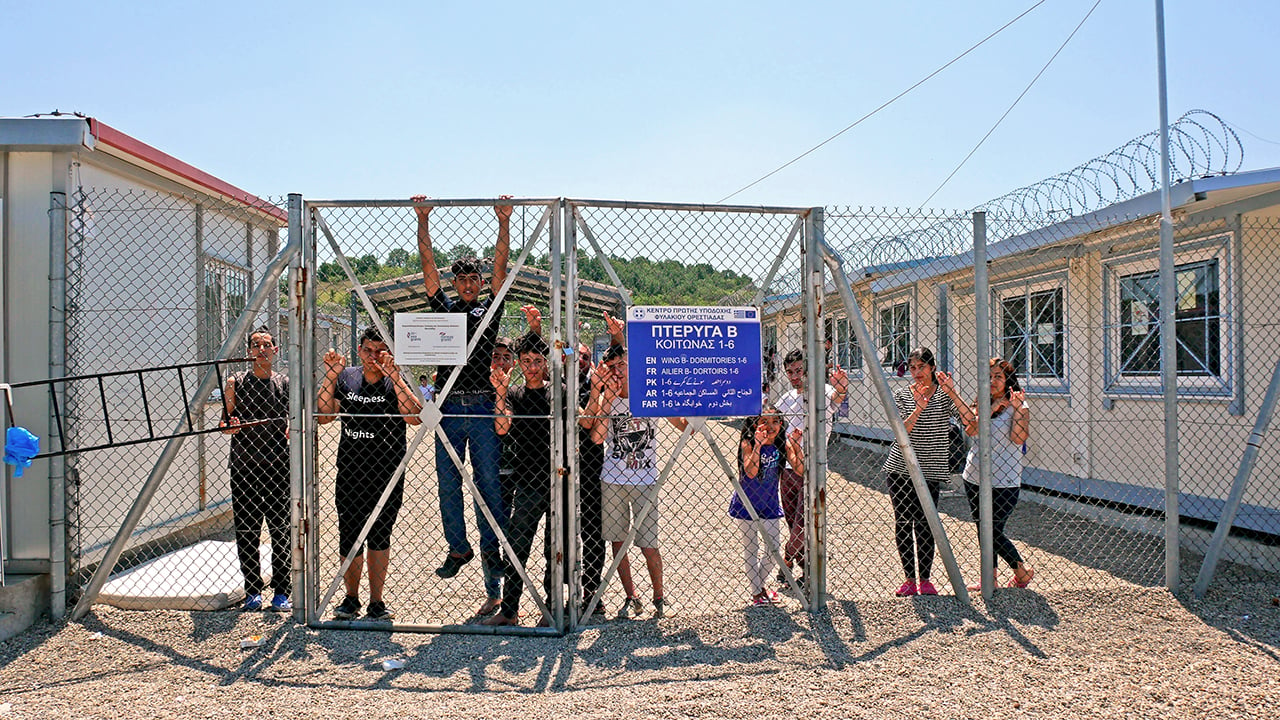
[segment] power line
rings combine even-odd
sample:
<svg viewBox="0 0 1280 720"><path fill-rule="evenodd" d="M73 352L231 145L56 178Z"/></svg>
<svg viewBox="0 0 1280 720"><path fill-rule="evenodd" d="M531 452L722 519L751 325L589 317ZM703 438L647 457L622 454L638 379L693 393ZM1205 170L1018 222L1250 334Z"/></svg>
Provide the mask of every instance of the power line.
<svg viewBox="0 0 1280 720"><path fill-rule="evenodd" d="M1102 0L1097 0L1060 46L996 122L942 182L920 205L920 209L924 208L933 198L960 170L994 132L1050 66L1100 4Z"/></svg>
<svg viewBox="0 0 1280 720"><path fill-rule="evenodd" d="M1044 3L1047 0L1038 0L1036 3L966 50L895 96L838 132L770 172L717 201L717 203L723 203L774 175L822 147L876 114L937 75L993 38Z"/></svg>

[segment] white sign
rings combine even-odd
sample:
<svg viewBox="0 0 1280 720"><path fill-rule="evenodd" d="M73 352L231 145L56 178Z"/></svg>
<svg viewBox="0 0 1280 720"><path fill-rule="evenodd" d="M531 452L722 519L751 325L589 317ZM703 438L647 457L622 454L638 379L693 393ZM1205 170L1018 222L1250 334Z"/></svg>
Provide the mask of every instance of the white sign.
<svg viewBox="0 0 1280 720"><path fill-rule="evenodd" d="M428 365L463 365L466 360L466 315L462 313L396 313L394 319L395 359L398 364L411 366Z"/></svg>

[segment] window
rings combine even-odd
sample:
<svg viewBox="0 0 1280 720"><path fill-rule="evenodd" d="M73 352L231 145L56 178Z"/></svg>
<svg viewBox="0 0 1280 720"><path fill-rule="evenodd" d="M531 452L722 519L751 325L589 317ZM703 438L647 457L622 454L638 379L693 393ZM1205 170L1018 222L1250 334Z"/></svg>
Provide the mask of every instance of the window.
<svg viewBox="0 0 1280 720"><path fill-rule="evenodd" d="M997 334L995 352L1012 364L1029 390L1066 390L1064 279L1042 279L998 286L995 292L996 326Z"/></svg>
<svg viewBox="0 0 1280 720"><path fill-rule="evenodd" d="M204 300L201 321L204 332L204 357L210 359L214 357L226 338L229 330L245 309L248 290L248 270L215 260L207 260L204 272Z"/></svg>
<svg viewBox="0 0 1280 720"><path fill-rule="evenodd" d="M1179 248L1175 266L1175 364L1181 393L1224 396L1233 393L1233 343L1230 330L1233 311L1230 289L1230 236L1216 236L1186 248ZM1145 257L1107 265L1107 391L1158 393L1160 382L1160 285L1158 257Z"/></svg>
<svg viewBox="0 0 1280 720"><path fill-rule="evenodd" d="M862 366L862 357L858 347L856 338L853 332L848 318L844 317L835 320L835 332L833 340L833 351L836 363L842 368L851 373L860 370Z"/></svg>
<svg viewBox="0 0 1280 720"><path fill-rule="evenodd" d="M900 369L904 370L911 347L911 305L909 299L886 306L877 306L878 353L881 359L881 365L896 372Z"/></svg>
<svg viewBox="0 0 1280 720"><path fill-rule="evenodd" d="M1218 262L1213 260L1175 267L1176 307L1175 313L1177 374L1193 376L1215 376L1221 374L1221 321L1218 285ZM1154 375L1160 373L1159 322L1159 277L1158 271L1122 276L1119 280L1120 315L1119 319L1120 369L1122 373Z"/></svg>

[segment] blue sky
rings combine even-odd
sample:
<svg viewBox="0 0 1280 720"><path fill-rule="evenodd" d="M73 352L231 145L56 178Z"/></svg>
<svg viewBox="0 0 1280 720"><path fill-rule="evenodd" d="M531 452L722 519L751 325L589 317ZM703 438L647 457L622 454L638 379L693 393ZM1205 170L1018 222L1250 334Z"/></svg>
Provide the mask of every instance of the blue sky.
<svg viewBox="0 0 1280 720"><path fill-rule="evenodd" d="M0 85L0 116L17 116L60 109L89 115L263 197L298 192L312 198L395 198L420 192L440 197L557 196L713 203L808 149L908 87L1029 7L1035 1L787 3L504 3L326 3L40 3L0 0L4 78ZM1029 15L901 100L806 158L732 200L743 204L919 206L967 154L1086 14L1095 0L1048 0ZM1158 126L1154 1L1106 0L986 144L930 203L931 208L965 208L1078 165ZM1280 3L1264 0L1214 3L1166 1L1170 115L1201 107L1270 142L1242 133L1246 169L1280 166L1280 108L1270 48L1280 30Z"/></svg>

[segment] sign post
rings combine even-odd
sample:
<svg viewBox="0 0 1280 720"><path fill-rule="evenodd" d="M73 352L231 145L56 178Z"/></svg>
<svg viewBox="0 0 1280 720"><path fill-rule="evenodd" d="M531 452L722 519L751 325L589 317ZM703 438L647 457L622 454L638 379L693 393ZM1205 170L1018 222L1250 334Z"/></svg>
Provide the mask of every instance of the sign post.
<svg viewBox="0 0 1280 720"><path fill-rule="evenodd" d="M755 307L683 307L631 306L627 314L627 335L630 412L638 417L722 417L758 415L762 408L762 356L760 314Z"/></svg>

